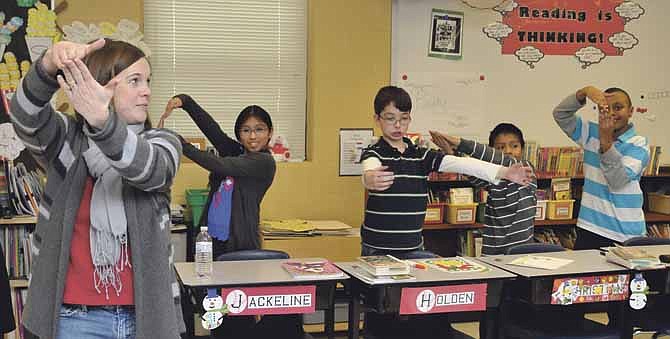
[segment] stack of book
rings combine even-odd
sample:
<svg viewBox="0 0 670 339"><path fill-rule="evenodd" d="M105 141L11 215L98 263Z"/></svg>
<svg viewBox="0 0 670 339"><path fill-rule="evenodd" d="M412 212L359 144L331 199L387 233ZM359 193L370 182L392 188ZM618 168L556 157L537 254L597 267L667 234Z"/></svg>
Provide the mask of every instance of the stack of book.
<svg viewBox="0 0 670 339"><path fill-rule="evenodd" d="M615 245L615 247L611 247L606 254L606 260L631 269L639 270L656 269L667 267L667 264L661 262L659 258L646 252L645 250L635 247L627 247Z"/></svg>
<svg viewBox="0 0 670 339"><path fill-rule="evenodd" d="M333 220L313 220L291 219L285 220L265 220L261 222L261 232L266 237L302 237L323 235L326 236L347 236L352 234L352 227L339 221Z"/></svg>
<svg viewBox="0 0 670 339"><path fill-rule="evenodd" d="M333 278L343 278L345 277L344 273L327 260L323 259L318 259L314 260L291 260L282 264L282 266L294 279L303 280Z"/></svg>
<svg viewBox="0 0 670 339"><path fill-rule="evenodd" d="M352 266L358 270L353 274L364 281L371 283L384 283L388 282L412 280L417 279L412 275L410 274L411 270L410 265L406 262L390 255L386 255L382 256L368 256L358 257L357 265Z"/></svg>

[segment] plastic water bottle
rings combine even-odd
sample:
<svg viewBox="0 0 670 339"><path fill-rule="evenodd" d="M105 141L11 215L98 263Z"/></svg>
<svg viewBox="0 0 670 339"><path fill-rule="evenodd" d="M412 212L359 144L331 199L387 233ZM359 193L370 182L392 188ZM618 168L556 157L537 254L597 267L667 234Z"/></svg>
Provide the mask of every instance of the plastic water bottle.
<svg viewBox="0 0 670 339"><path fill-rule="evenodd" d="M202 226L199 233L196 238L195 259L195 271L198 278L206 279L211 277L212 273L212 255L213 257L212 239L207 231L209 229L205 226Z"/></svg>

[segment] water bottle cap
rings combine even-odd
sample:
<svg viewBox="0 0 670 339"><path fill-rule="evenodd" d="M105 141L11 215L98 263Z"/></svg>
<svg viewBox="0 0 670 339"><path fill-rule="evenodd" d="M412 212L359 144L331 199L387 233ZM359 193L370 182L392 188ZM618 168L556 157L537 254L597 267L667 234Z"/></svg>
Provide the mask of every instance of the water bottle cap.
<svg viewBox="0 0 670 339"><path fill-rule="evenodd" d="M201 226L200 229L201 232L206 232L208 229L208 227L206 226Z"/></svg>

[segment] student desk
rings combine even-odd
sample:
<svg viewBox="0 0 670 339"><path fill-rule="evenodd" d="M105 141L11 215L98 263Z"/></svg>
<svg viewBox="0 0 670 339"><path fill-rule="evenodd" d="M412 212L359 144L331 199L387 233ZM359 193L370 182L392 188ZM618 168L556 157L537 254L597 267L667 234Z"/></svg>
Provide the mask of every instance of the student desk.
<svg viewBox="0 0 670 339"><path fill-rule="evenodd" d="M630 270L621 266L606 261L604 256L597 250L585 250L581 251L573 251L493 256L476 258L478 261L492 265L515 274L519 277L513 281L510 291L513 298L518 298L536 305L544 305L551 304L554 279L559 279L622 274L629 275ZM529 255L533 255L569 259L573 260L573 262L557 269L552 270L509 265L511 261ZM609 303L616 302L620 309L620 313L624 315L628 306L628 299L620 301L600 302L594 302L584 307L598 311L607 311ZM624 316L621 322L621 328L624 334L623 338L632 338L632 327L629 318ZM629 288L628 283L625 288Z"/></svg>
<svg viewBox="0 0 670 339"><path fill-rule="evenodd" d="M647 295L647 306L641 310L637 311L628 307L628 317L639 320L643 318L647 321L651 320L644 313L649 311L650 304L664 300L659 302L663 304L654 304L653 310L663 309L667 304L668 297L670 294L670 265L663 268L647 269L633 272L641 274L646 281L650 294ZM656 257L664 254L669 256L670 252L670 245L649 245L645 246L633 246L634 248L644 250L649 254ZM644 320L636 325L643 326L642 330L648 330L645 325L650 326ZM670 319L666 319L660 326L666 327L670 327ZM656 322L658 320L652 320L651 326L659 326ZM610 248L603 248L602 251L608 251ZM661 319L662 317L653 317L656 319ZM630 278L632 279L635 277L635 273ZM666 313L669 310L665 309Z"/></svg>
<svg viewBox="0 0 670 339"><path fill-rule="evenodd" d="M503 281L515 277L514 275L490 265L483 263L490 270L483 272L471 272L463 273L445 272L432 268L422 269L412 268L411 274L415 276L417 280L403 280L381 283L370 283L356 277L361 274L361 269L356 262L336 262L335 265L350 275L351 279L347 282L351 297L349 306L348 337L352 339L358 339L361 305L378 313L401 313L401 297L404 289L417 288L455 288L485 284L484 310L480 311L480 338L495 338L496 332L496 310L500 303ZM459 313L472 311L458 311ZM416 302L418 305L418 294ZM414 260L420 262L424 260Z"/></svg>
<svg viewBox="0 0 670 339"><path fill-rule="evenodd" d="M666 295L670 293L670 267L663 268L660 268L640 271L647 281L650 291ZM641 249L653 256L658 257L661 255L670 255L670 245L648 245L646 246L632 246L637 249ZM603 248L604 252L608 250L608 248Z"/></svg>
<svg viewBox="0 0 670 339"><path fill-rule="evenodd" d="M287 261L310 260L320 260L318 259L280 259L273 260L237 261L213 262L213 275L208 279L199 279L195 273L195 262L175 263L177 274L180 281L186 288L196 289L217 288L220 295L222 288L235 288L297 286L313 285L316 287L315 302L316 310L325 310L325 331L329 339L334 337L334 297L336 284L347 280L348 276L337 278L295 279L282 268L281 264ZM197 300L199 304L203 300ZM225 302L226 297L222 296Z"/></svg>

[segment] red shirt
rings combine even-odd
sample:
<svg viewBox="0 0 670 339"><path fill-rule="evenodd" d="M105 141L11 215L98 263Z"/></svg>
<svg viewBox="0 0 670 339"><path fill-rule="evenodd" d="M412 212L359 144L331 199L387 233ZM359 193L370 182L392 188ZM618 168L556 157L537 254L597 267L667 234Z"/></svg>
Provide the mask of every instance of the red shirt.
<svg viewBox="0 0 670 339"><path fill-rule="evenodd" d="M94 267L91 256L90 245L90 205L93 187L93 181L92 177L87 177L81 203L75 221L71 244L68 268L66 276L63 303L70 304L93 305L134 305L133 284L133 274L132 267L125 266L119 274L121 279L122 287L119 296L113 286L108 287L109 300L107 299L104 286L99 285L100 293L96 290L94 284ZM131 264L130 247L128 245L128 253Z"/></svg>

